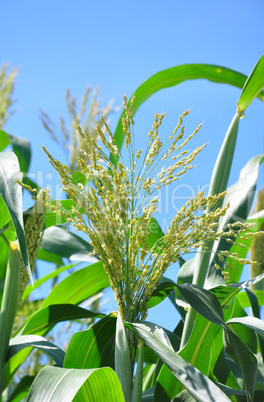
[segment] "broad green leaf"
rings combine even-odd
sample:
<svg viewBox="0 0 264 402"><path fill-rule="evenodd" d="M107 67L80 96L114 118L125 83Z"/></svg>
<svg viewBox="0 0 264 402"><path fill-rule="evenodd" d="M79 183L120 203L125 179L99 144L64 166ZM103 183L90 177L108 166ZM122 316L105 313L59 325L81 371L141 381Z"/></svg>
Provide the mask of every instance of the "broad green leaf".
<svg viewBox="0 0 264 402"><path fill-rule="evenodd" d="M63 367L63 362L65 354L64 351L57 346L40 336L34 335L24 335L18 336L10 339L8 351L7 360L8 360L22 349L29 347L37 348L41 350L52 358L56 363L59 367Z"/></svg>
<svg viewBox="0 0 264 402"><path fill-rule="evenodd" d="M54 288L44 301L42 307L47 306L51 304L59 304L64 303L79 304L90 297L102 290L110 286L108 277L103 268L102 262L97 262L73 273L68 276Z"/></svg>
<svg viewBox="0 0 264 402"><path fill-rule="evenodd" d="M186 65L181 65L161 71L153 75L139 86L134 93L136 98L135 99L133 113L135 114L139 107L152 95L162 89L174 86L188 80L201 79L206 79L216 83L229 84L242 89L246 81L247 77L240 73L230 69L216 65L200 64L184 64ZM124 111L119 119L115 134L115 140L118 147L120 150L123 143L124 137L122 126L122 119L124 116ZM264 101L264 93L262 92L258 94L258 98ZM114 158L111 162L115 163Z"/></svg>
<svg viewBox="0 0 264 402"><path fill-rule="evenodd" d="M105 316L100 313L95 313L77 306L70 304L63 304L61 305L53 305L42 308L26 320L22 327L19 331L19 335L39 335L44 336L59 322L70 320L73 320L85 318L99 318ZM27 357L31 350L28 348L19 352L8 361L6 365L4 384L4 388L6 387L17 370Z"/></svg>
<svg viewBox="0 0 264 402"><path fill-rule="evenodd" d="M193 330L187 343L178 353L179 355L202 372L204 374L208 377L211 357L211 349L215 337L220 330L219 326L209 321L201 315L197 315ZM162 399L169 401L182 390L182 385L165 365L164 365L160 371L155 390L155 397L154 401L158 401ZM224 286L213 289L212 290L222 306L225 310L239 290L240 289Z"/></svg>
<svg viewBox="0 0 264 402"><path fill-rule="evenodd" d="M9 134L10 143L12 144L13 150L17 157L19 162L21 172L26 173L28 172L31 158L31 151L30 142L22 138Z"/></svg>
<svg viewBox="0 0 264 402"><path fill-rule="evenodd" d="M243 341L232 331L230 329L224 321L221 306L216 297L211 297L208 290L200 288L198 290L196 285L185 284L187 285L177 285L190 305L198 312L210 321L223 327L224 331L224 346L228 353L237 363L241 368L244 378L246 391L248 398L252 398L254 392L257 368L257 362L255 356Z"/></svg>
<svg viewBox="0 0 264 402"><path fill-rule="evenodd" d="M252 71L248 77L244 86L239 100L237 104L238 113L239 112L244 112L249 105L254 99L254 98L258 96L264 87L264 54L258 61Z"/></svg>
<svg viewBox="0 0 264 402"><path fill-rule="evenodd" d="M19 334L23 335L32 334L45 335L53 326L59 322L84 318L93 318L104 317L104 314L100 313L96 313L74 305L65 303L63 304L56 304L43 307L26 320L21 329L19 330Z"/></svg>
<svg viewBox="0 0 264 402"><path fill-rule="evenodd" d="M118 312L116 327L115 342L115 371L119 379L124 395L126 402L131 402L131 390L132 386L131 379L132 376L131 369L130 353L128 343L126 332L124 327L122 319Z"/></svg>
<svg viewBox="0 0 264 402"><path fill-rule="evenodd" d="M10 144L9 135L5 132L1 130L0 131L0 152L2 151Z"/></svg>
<svg viewBox="0 0 264 402"><path fill-rule="evenodd" d="M24 300L29 296L32 291L37 289L40 286L49 280L57 277L62 273L68 270L77 266L77 263L73 264L71 264L63 266L59 268L57 268L49 274L35 281L34 286L34 290L33 287L31 284L27 286L23 294L22 300Z"/></svg>
<svg viewBox="0 0 264 402"><path fill-rule="evenodd" d="M225 401L229 401L229 399L212 381L198 370L183 359L172 350L166 346L152 334L148 327L144 324L134 324L128 323L125 325L134 332L136 336L143 340L147 346L151 348L169 368L193 397L199 402L208 402L214 396L216 402Z"/></svg>
<svg viewBox="0 0 264 402"><path fill-rule="evenodd" d="M86 241L80 237L74 234L69 232L61 227L53 226L44 231L43 237L41 245L41 249L52 254L72 260L87 261L91 260L90 254L92 250L92 246ZM92 260L95 260L94 256Z"/></svg>
<svg viewBox="0 0 264 402"><path fill-rule="evenodd" d="M18 160L15 154L10 152L4 152L0 154L0 195L3 199L9 211L16 232L20 247L22 258L27 270L28 275L32 283L33 283L32 275L30 269L28 259L25 237L23 226L22 198L22 187L15 181L21 179L21 174L20 172Z"/></svg>
<svg viewBox="0 0 264 402"><path fill-rule="evenodd" d="M112 314L106 316L97 322L90 328L88 330L75 333L72 337L64 361L64 368L78 368L83 369L94 368L98 368L106 365L114 368L114 356L110 356L108 345L114 337L116 329L116 315L112 313Z"/></svg>
<svg viewBox="0 0 264 402"><path fill-rule="evenodd" d="M27 402L31 402L35 401L42 402L71 402L84 383L89 395L87 402L99 402L97 401L111 402L115 401L122 402L124 401L122 390L117 376L113 370L107 367L96 369L69 369L47 366L42 369L34 381L27 398Z"/></svg>

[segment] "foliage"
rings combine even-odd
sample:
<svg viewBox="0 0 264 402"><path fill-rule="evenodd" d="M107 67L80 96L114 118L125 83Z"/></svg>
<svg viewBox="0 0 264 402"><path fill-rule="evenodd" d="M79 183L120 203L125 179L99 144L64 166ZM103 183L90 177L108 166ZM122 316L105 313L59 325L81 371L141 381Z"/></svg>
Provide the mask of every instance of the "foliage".
<svg viewBox="0 0 264 402"><path fill-rule="evenodd" d="M263 211L250 215L260 165L264 162L264 155L259 155L250 160L242 170L237 183L227 188L240 120L249 104L257 97L264 101L264 55L257 63L249 77L223 67L206 65L184 65L157 73L139 87L129 102L125 99L123 112L113 136L104 118L98 124L94 135L86 128L72 128L87 145L82 153L80 143L72 145L76 156L69 161L69 167L63 165L47 152L52 164L60 173L68 198L64 200L51 200L45 190L36 190L34 208L22 215L22 188L17 182L28 168L31 154L29 143L2 131L0 139L1 151L10 144L14 151L0 153L0 248L1 309L0 382L5 401L19 401L26 397L28 401L150 401L192 400L203 401L256 401L264 399L263 341L264 329L260 316L260 308L263 303L263 289L256 285L264 279L263 273L245 282L239 282L243 265L252 242L262 241ZM134 145L134 115L139 107L152 94L160 89L197 77L242 88L235 113L218 156L212 176L208 197L201 193L187 203L174 218L167 232L163 233L155 218L157 200L154 196L157 189L178 179L190 166L195 156L203 147L186 154L184 147L194 135L183 137L182 116L176 130L162 143L158 130L164 115L157 115L149 135L149 145L145 154L136 151ZM144 320L147 311L166 298L170 299L182 318L173 332ZM73 323L83 319L92 319L89 327L73 335L68 346L63 350L46 338L56 324L64 321ZM57 270L35 281L35 288L51 279L56 280L53 287L43 301L34 300L32 267L36 258L57 264ZM35 373L27 373L18 384L12 379L33 349L41 351L54 360ZM81 304L111 286L118 302L118 312L102 313L98 305L94 305L96 311L89 310ZM178 260L181 266L175 281L164 278L166 267ZM84 98L81 116L77 117L74 100L68 95L68 105L75 123L80 123L86 103ZM20 302L29 298L28 316L24 322L18 320L24 305ZM90 243L82 237L70 232L72 223L88 235ZM185 262L181 256L198 247L197 256ZM53 218L54 212L62 214L60 224ZM249 179L247 189L240 186L245 176ZM247 307L252 307L252 315L246 314ZM61 280L59 275L68 271L68 275ZM23 187L35 186L24 181ZM126 148L120 151L124 139ZM71 265L71 259L79 262Z"/></svg>

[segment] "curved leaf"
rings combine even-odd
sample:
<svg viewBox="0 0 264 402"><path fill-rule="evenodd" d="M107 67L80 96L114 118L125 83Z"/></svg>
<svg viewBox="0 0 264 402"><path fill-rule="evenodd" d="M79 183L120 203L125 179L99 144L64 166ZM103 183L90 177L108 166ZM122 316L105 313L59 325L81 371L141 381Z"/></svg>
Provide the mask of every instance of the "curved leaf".
<svg viewBox="0 0 264 402"><path fill-rule="evenodd" d="M94 257L91 258L89 255L92 250L92 246L86 241L80 237L60 227L56 226L52 226L44 231L43 237L41 245L41 249L50 253L73 260L85 261L98 260Z"/></svg>
<svg viewBox="0 0 264 402"><path fill-rule="evenodd" d="M139 107L152 95L162 89L174 86L188 80L201 79L206 79L213 82L232 85L242 89L246 81L247 77L240 73L230 69L216 65L202 64L184 64L186 65L181 65L161 71L153 75L139 86L134 93L136 97L133 112L135 114ZM124 137L122 126L122 119L124 116L124 111L119 119L115 134L115 140L118 147L120 150L123 143ZM264 101L264 93L262 92L258 94L258 98ZM114 158L111 162L115 163Z"/></svg>
<svg viewBox="0 0 264 402"><path fill-rule="evenodd" d="M102 262L98 262L77 271L71 274L67 277L55 287L43 302L42 307L52 304L59 304L64 303L79 304L90 297L102 290L110 286L108 277L106 273L103 268Z"/></svg>
<svg viewBox="0 0 264 402"><path fill-rule="evenodd" d="M114 361L108 353L108 342L114 337L116 329L116 314L111 314L106 316L97 322L90 328L88 330L75 333L72 337L64 361L64 368L80 368L84 369L93 368L98 368L102 366L103 362L108 366L114 368Z"/></svg>
<svg viewBox="0 0 264 402"><path fill-rule="evenodd" d="M72 268L76 267L78 264L79 263L77 263L73 264L65 265L59 268L57 268L53 271L47 275L35 281L34 285L34 289L33 290L33 286L31 284L27 286L23 294L22 301L26 299L30 294L32 291L35 290L44 283L53 278L55 278L59 275L67 270L69 270Z"/></svg>
<svg viewBox="0 0 264 402"><path fill-rule="evenodd" d="M59 322L84 318L95 318L104 317L104 314L98 313L93 312L72 304L59 304L51 305L44 307L40 309L30 317L29 317L23 325L22 329L20 329L19 334L24 335L31 334L45 335L53 326Z"/></svg>
<svg viewBox="0 0 264 402"><path fill-rule="evenodd" d="M40 336L34 335L25 335L23 336L16 336L15 338L11 338L9 344L7 359L8 360L22 349L29 347L37 348L41 350L52 358L56 363L59 367L63 367L63 363L65 354L64 351L57 346Z"/></svg>
<svg viewBox="0 0 264 402"><path fill-rule="evenodd" d="M95 402L101 401L108 402L114 402L112 401L124 402L124 399L120 383L116 374L111 368L106 367L98 369L67 369L47 366L42 369L34 381L26 401L31 402L35 401L42 402L71 402L84 383L88 391L89 397L86 401Z"/></svg>
<svg viewBox="0 0 264 402"><path fill-rule="evenodd" d="M134 332L136 336L143 340L147 346L151 348L169 368L193 397L199 402L216 401L214 402L229 401L229 399L211 380L190 364L183 359L172 350L166 346L149 331L145 324L136 324L126 323L126 326Z"/></svg>

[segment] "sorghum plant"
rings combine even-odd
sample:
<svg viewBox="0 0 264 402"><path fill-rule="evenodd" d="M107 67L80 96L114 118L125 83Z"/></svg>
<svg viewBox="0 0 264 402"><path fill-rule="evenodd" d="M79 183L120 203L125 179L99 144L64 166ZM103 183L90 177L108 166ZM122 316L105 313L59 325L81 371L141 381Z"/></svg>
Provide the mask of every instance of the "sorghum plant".
<svg viewBox="0 0 264 402"><path fill-rule="evenodd" d="M226 213L228 206L217 208L217 204L225 193L206 197L203 192L199 193L182 207L172 221L165 235L153 244L148 241L154 215L157 210L158 198L157 193L161 188L176 181L193 166L192 162L205 145L201 146L190 152L183 149L200 129L201 125L191 134L185 138L183 120L189 112L185 112L180 116L177 126L165 142L161 140L159 129L165 114L156 114L153 125L148 135L149 142L143 157L141 150L135 151L134 131L134 122L132 116L134 98L129 108L127 104L127 100L124 96L125 117L123 119L123 128L127 153L128 167L123 156L119 151L109 127L102 117L107 134L103 133L99 124L97 128L97 134L103 145L101 146L86 130L82 131L79 126L79 133L86 143L84 156L78 158L77 167L86 177L89 187L75 181L70 168L57 160L45 149L52 164L58 172L67 195L75 204L71 211L64 211L59 204L53 201L54 211L64 214L75 227L88 235L95 252L102 260L104 268L108 275L123 321L140 322L146 317L148 301L167 268L182 256L205 244L209 240L215 240L223 236L233 240L249 227L245 224L239 223L239 230L237 223L222 230L217 229L218 219ZM224 251L218 258L225 258L226 254ZM111 162L109 153L113 156L115 163ZM86 164L87 157L91 160L91 164ZM211 212L204 213L209 206Z"/></svg>

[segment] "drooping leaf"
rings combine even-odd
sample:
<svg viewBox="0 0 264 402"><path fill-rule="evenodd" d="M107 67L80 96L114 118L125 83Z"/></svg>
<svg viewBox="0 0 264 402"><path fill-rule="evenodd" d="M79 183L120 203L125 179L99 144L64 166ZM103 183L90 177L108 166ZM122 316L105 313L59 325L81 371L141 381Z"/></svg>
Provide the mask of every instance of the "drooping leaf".
<svg viewBox="0 0 264 402"><path fill-rule="evenodd" d="M42 369L34 381L27 398L27 402L31 402L35 401L42 402L71 402L84 383L88 393L90 402L95 402L100 401L111 402L115 401L124 402L124 398L120 384L117 376L112 369L107 367L96 369L69 369L47 366Z"/></svg>
<svg viewBox="0 0 264 402"><path fill-rule="evenodd" d="M41 245L41 249L49 253L54 254L58 256L67 258L71 260L87 261L91 260L90 254L92 250L92 246L86 241L80 237L74 234L69 232L61 227L53 226L44 231L43 237ZM95 258L92 259L95 260Z"/></svg>
<svg viewBox="0 0 264 402"><path fill-rule="evenodd" d="M143 340L147 346L151 348L168 367L188 391L198 402L217 401L229 401L229 398L206 376L179 356L172 350L166 346L149 331L145 324L134 324L128 323L125 325L134 332L136 336Z"/></svg>
<svg viewBox="0 0 264 402"><path fill-rule="evenodd" d="M26 320L21 329L19 330L19 334L25 335L29 334L33 334L44 335L56 324L63 321L73 320L85 318L95 318L104 317L104 314L100 313L96 313L72 304L63 303L65 304L58 304L50 305L43 307Z"/></svg>
<svg viewBox="0 0 264 402"><path fill-rule="evenodd" d="M253 396L255 387L257 368L257 362L255 357L251 350L247 346L227 325L223 319L223 315L220 304L217 298L210 296L209 291L201 288L197 289L196 285L185 284L187 285L177 285L186 299L196 311L212 322L224 328L224 346L227 351L241 368L243 375L247 396L251 401Z"/></svg>
<svg viewBox="0 0 264 402"><path fill-rule="evenodd" d="M40 336L34 335L24 335L22 336L17 336L10 339L8 351L7 360L8 360L22 349L29 347L37 348L41 350L45 353L49 355L56 363L59 367L63 367L63 363L65 354L64 351L57 346Z"/></svg>
<svg viewBox="0 0 264 402"><path fill-rule="evenodd" d="M242 89L246 81L247 77L239 72L223 67L214 65L202 64L184 64L186 65L181 65L161 71L153 75L139 86L134 92L136 98L135 100L133 112L135 114L139 107L152 95L162 89L174 86L188 80L201 79L206 79L213 82L232 85ZM115 140L118 147L120 150L123 143L124 137L122 126L122 119L124 116L124 111L119 119L115 134ZM258 98L264 101L264 93L260 91ZM111 162L115 163L114 158ZM130 102L129 100L128 107Z"/></svg>

